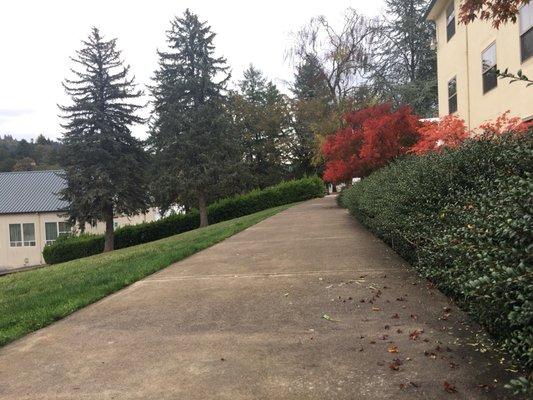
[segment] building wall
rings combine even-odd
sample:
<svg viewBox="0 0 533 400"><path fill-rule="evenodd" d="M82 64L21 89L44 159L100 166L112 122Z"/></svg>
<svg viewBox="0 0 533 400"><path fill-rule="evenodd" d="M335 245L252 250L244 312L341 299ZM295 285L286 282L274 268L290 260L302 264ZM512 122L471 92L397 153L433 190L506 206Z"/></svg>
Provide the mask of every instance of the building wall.
<svg viewBox="0 0 533 400"><path fill-rule="evenodd" d="M448 43L446 36L446 7L450 2L441 0L436 3L434 11L429 17L435 19L437 34L438 84L439 88L439 113L441 117L448 114L448 80L457 74L458 100L458 110L457 115L465 120L470 129L474 129L487 120L493 120L504 112L510 110L512 115L527 119L533 117L533 89L521 81L509 85L509 80L498 79L498 87L483 95L481 54L491 43L496 42L497 66L501 70L508 68L510 72L516 73L521 69L526 76L533 76L533 57L521 64L519 22L502 25L499 30L493 28L490 21L481 21L477 20L468 25L458 23L460 0L455 0L456 20L456 33Z"/></svg>
<svg viewBox="0 0 533 400"><path fill-rule="evenodd" d="M29 213L27 214L6 214L0 215L0 269L12 269L27 266L31 266L44 264L44 260L42 256L42 251L46 243L45 236L45 222L61 222L65 221L65 217L59 214L53 213ZM10 247L9 224L22 224L24 223L33 223L35 227L35 236L36 246ZM122 216L115 218L115 223L116 227L131 225L152 221L157 219L158 213L156 209L151 209L145 214L141 214L131 217ZM94 227L87 227L86 232L96 234L105 232L105 224L100 222Z"/></svg>

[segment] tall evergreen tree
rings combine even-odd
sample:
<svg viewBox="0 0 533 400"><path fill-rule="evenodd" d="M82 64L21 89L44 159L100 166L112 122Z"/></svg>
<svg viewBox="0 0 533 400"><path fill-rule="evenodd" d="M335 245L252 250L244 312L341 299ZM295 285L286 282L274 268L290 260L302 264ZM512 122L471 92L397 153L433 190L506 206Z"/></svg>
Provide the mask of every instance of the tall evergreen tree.
<svg viewBox="0 0 533 400"><path fill-rule="evenodd" d="M328 133L336 127L337 122L333 120L333 103L319 62L314 56L308 56L301 64L297 65L291 90L293 96L292 100L293 128L294 137L291 144L291 151L293 160L294 176L299 177L320 173L321 167L315 155L319 152L318 147L320 134Z"/></svg>
<svg viewBox="0 0 533 400"><path fill-rule="evenodd" d="M288 133L290 126L290 112L288 102L275 85L264 77L261 71L251 65L248 69L244 71L244 77L239 83L240 92L233 96L233 109L235 121L235 126L243 141L245 162L251 179L248 183L249 188L266 187L277 183L287 176L287 166L289 159L289 138Z"/></svg>
<svg viewBox="0 0 533 400"><path fill-rule="evenodd" d="M146 210L148 202L147 188L145 175L147 156L139 140L131 136L130 125L144 121L135 113L142 107L134 101L143 94L135 88L134 79L130 77L129 66L125 66L116 45L116 39L104 40L97 28L93 28L87 40L82 42L83 46L72 60L79 68L71 70L75 78L65 80L63 86L73 102L69 105L59 107L66 122L62 125L65 130L62 140L64 146L62 162L68 187L60 194L70 205L68 211L71 221L77 221L82 227L86 221L102 220L106 225L104 251L114 250L114 226L113 219L115 214L133 215Z"/></svg>
<svg viewBox="0 0 533 400"><path fill-rule="evenodd" d="M190 207L197 204L200 214L200 224L205 227L208 223L207 210L207 203L231 189L233 183L238 177L242 154L239 148L239 144L231 128L226 105L226 85L230 76L225 59L214 55L215 50L213 42L215 35L207 24L187 9L183 16L175 18L167 35L167 51L159 51L159 67L154 76L155 85L151 88L154 99L154 114L149 141L153 151L157 170L155 181L158 191L158 198L162 206L166 207L175 202Z"/></svg>
<svg viewBox="0 0 533 400"><path fill-rule="evenodd" d="M382 25L377 29L378 33L371 52L371 59L370 78L377 93L383 100L392 102L398 105L408 104L412 106L415 112L424 117L432 117L437 111L436 53L431 49L431 42L435 34L434 25L424 19L428 0L385 0L387 8L386 17Z"/></svg>

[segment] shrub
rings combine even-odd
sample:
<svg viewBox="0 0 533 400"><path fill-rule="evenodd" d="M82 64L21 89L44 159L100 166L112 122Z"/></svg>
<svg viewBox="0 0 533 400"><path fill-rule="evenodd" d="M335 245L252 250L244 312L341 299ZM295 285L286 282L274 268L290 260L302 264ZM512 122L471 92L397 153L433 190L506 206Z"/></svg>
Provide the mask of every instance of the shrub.
<svg viewBox="0 0 533 400"><path fill-rule="evenodd" d="M323 196L324 192L324 185L318 177L313 177L292 181L284 182L272 187L261 190L255 190L249 193L220 200L208 206L208 215L210 223L215 223L251 214L270 208ZM127 226L117 229L115 233L115 249L128 247L156 240L198 228L200 223L198 211L194 210L190 213L172 215L153 222ZM101 253L104 247L104 235L90 235L71 236L59 239L55 243L44 248L43 253L45 261L49 264L54 264Z"/></svg>
<svg viewBox="0 0 533 400"><path fill-rule="evenodd" d="M467 140L460 148L419 156L411 156L394 162L366 178L343 193L341 203L366 226L387 242L422 274L455 300L475 318L530 372L533 368L533 275L532 262L533 236L531 228L533 220L533 132L520 135L487 136L474 140Z"/></svg>

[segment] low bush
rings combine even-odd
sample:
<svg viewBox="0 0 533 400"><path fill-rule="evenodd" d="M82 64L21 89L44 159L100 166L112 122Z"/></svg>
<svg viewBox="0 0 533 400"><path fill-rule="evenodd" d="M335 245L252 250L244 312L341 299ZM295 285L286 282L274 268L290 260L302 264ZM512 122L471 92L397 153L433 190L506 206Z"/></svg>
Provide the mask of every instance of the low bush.
<svg viewBox="0 0 533 400"><path fill-rule="evenodd" d="M311 177L298 180L284 182L272 187L261 190L255 190L249 193L219 200L208 207L208 217L210 223L216 223L255 213L270 208L323 196L324 192L324 185L318 177ZM125 248L171 236L198 228L200 223L198 212L194 210L188 213L172 215L153 222L136 225L127 226L117 229L115 233L115 249ZM101 253L104 247L104 235L81 235L66 237L58 240L53 244L45 247L42 253L47 264L54 264Z"/></svg>
<svg viewBox="0 0 533 400"><path fill-rule="evenodd" d="M369 176L343 192L340 202L367 227L388 243L421 273L454 299L486 328L516 359L530 373L533 368L533 271L532 264L533 236L532 232L533 210L533 132L517 136L505 135L497 137L468 140L459 148L421 156L411 156L396 161Z"/></svg>

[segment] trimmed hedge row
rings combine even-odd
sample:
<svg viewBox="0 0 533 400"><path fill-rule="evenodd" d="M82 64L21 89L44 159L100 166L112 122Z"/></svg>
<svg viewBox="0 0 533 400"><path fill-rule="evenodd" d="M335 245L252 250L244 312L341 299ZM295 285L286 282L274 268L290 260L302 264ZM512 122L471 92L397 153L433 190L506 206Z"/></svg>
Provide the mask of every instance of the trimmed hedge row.
<svg viewBox="0 0 533 400"><path fill-rule="evenodd" d="M311 177L298 180L283 182L275 186L261 190L255 190L246 194L223 199L211 204L208 208L208 217L211 224L255 213L270 208L324 196L324 185L319 177ZM200 223L198 211L193 211L189 213L172 215L153 222L123 227L116 230L115 235L115 249L125 248L171 236L198 228ZM43 253L45 261L49 264L54 264L101 253L104 247L104 235L85 235L65 237L58 239L55 243L44 248Z"/></svg>
<svg viewBox="0 0 533 400"><path fill-rule="evenodd" d="M388 243L421 273L454 299L475 318L531 373L533 366L533 216L533 132L518 137L507 136L468 141L459 149L442 153L401 159L381 169L342 193L340 202L368 228Z"/></svg>

